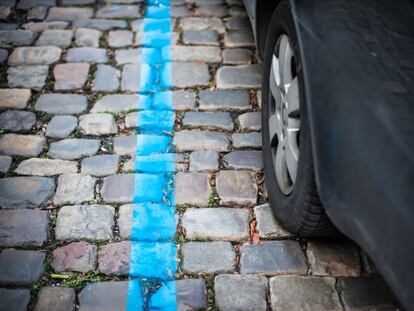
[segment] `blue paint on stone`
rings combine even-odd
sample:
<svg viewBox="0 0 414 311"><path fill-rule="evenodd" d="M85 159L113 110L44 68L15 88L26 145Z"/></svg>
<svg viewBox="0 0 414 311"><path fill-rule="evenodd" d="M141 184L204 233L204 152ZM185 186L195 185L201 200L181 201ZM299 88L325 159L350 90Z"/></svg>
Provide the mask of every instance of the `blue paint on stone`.
<svg viewBox="0 0 414 311"><path fill-rule="evenodd" d="M139 204L134 204L133 211L133 221L131 235L131 240L136 241L167 241L173 239L175 235L175 219L174 208L165 204L147 203L143 203Z"/></svg>
<svg viewBox="0 0 414 311"><path fill-rule="evenodd" d="M158 203L163 202L164 194L163 190L168 186L168 179L165 175L143 174L135 174L133 203L151 202Z"/></svg>
<svg viewBox="0 0 414 311"><path fill-rule="evenodd" d="M173 130L175 117L175 113L171 111L167 110L145 110L137 113L137 128L139 131L143 131L147 133L159 133L170 132Z"/></svg>
<svg viewBox="0 0 414 311"><path fill-rule="evenodd" d="M174 160L174 154L170 153L164 154L154 154L147 156L136 156L135 159L134 172L151 173L155 174L158 173L174 173L175 169Z"/></svg>
<svg viewBox="0 0 414 311"><path fill-rule="evenodd" d="M176 271L176 245L172 242L140 242L132 241L131 243L130 276L141 278L149 278L161 280L170 280L174 279Z"/></svg>
<svg viewBox="0 0 414 311"><path fill-rule="evenodd" d="M149 310L170 311L177 311L176 292L176 282L172 281L167 283L160 288L156 293L154 293L150 300L149 305Z"/></svg>
<svg viewBox="0 0 414 311"><path fill-rule="evenodd" d="M154 153L166 153L172 151L172 137L163 135L158 135L138 134L137 137L136 156L141 156L150 155Z"/></svg>
<svg viewBox="0 0 414 311"><path fill-rule="evenodd" d="M139 281L135 280L130 280L128 283L128 291L127 302L127 306L126 310L129 311L139 311L144 310L144 305L142 289L140 284Z"/></svg>

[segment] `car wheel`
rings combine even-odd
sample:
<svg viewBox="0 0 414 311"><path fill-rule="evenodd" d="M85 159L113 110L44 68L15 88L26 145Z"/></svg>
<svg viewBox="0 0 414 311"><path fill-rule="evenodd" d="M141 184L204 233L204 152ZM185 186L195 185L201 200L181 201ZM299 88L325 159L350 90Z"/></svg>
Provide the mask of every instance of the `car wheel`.
<svg viewBox="0 0 414 311"><path fill-rule="evenodd" d="M325 212L318 194L315 179L310 132L303 81L303 68L301 64L298 42L290 6L283 0L274 13L267 34L264 58L264 73L262 89L263 95L262 120L263 127L262 131L266 184L270 202L274 213L280 224L291 232L302 237L331 235L335 231Z"/></svg>

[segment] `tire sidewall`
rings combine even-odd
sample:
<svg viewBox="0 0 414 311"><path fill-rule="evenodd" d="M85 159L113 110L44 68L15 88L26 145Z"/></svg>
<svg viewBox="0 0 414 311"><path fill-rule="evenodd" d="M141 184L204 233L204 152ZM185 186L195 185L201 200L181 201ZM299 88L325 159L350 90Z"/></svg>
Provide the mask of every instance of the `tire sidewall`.
<svg viewBox="0 0 414 311"><path fill-rule="evenodd" d="M286 229L294 232L299 230L303 221L304 213L304 206L303 202L306 195L307 183L310 177L308 167L313 167L312 159L311 148L311 144L308 119L306 97L304 93L303 69L299 47L290 4L286 1L282 1L274 12L268 29L264 57L264 73L262 85L263 96L262 119L263 154L265 167L265 173L267 190L272 208L276 216ZM274 171L274 167L270 145L268 120L269 114L269 80L272 55L278 39L281 34L285 34L289 37L292 48L293 48L296 62L299 85L300 115L300 137L299 156L296 181L291 193L286 196L280 189Z"/></svg>

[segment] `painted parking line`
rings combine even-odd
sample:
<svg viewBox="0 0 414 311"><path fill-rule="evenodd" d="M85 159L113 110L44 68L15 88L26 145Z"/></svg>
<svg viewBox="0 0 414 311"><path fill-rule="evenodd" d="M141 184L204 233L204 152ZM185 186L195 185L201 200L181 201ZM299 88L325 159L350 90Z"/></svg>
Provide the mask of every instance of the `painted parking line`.
<svg viewBox="0 0 414 311"><path fill-rule="evenodd" d="M137 105L141 110L137 114L136 126L137 136L137 143L134 166L134 193L132 219L130 269L129 273L130 277L127 306L127 311L138 310L176 310L175 274L176 270L176 247L174 240L176 226L174 208L174 157L172 145L172 134L174 127L175 116L172 106L172 96L169 90L172 86L170 45L171 41L171 24L169 0L146 0L145 5L145 13L142 26L141 56L140 61L139 86L138 93L146 95L141 97ZM153 288L145 288L149 282Z"/></svg>

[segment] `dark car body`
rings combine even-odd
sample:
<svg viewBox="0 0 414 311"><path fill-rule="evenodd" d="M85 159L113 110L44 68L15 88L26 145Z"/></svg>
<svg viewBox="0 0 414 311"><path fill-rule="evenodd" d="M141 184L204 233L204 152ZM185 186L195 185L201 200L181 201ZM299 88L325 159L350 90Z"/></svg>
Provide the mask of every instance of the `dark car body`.
<svg viewBox="0 0 414 311"><path fill-rule="evenodd" d="M404 306L411 311L414 307L414 1L408 0L291 0L290 4L296 27L304 72L304 84L309 114L316 179L320 196L328 215L339 230L359 244L370 256ZM279 1L259 1L244 0L252 24L260 53L266 44L266 27Z"/></svg>

